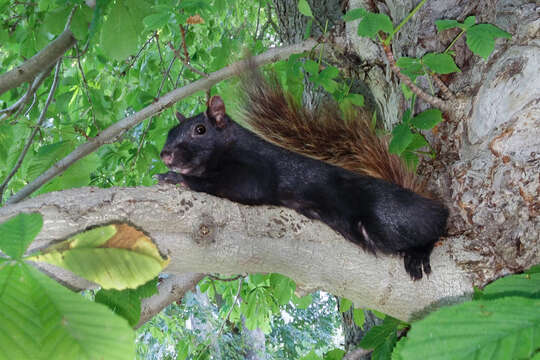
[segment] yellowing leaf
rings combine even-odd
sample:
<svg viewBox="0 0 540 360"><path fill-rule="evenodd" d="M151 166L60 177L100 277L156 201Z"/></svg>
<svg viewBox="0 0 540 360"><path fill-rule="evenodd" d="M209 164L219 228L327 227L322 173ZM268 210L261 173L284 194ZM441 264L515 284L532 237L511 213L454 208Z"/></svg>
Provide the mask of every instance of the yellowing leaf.
<svg viewBox="0 0 540 360"><path fill-rule="evenodd" d="M105 289L114 289L121 290L127 288L135 288L157 276L168 264L169 260L162 258L155 244L142 232L127 224L115 224L94 229L78 234L63 242L44 250L41 254L29 257L28 260L44 262L67 269L82 277L99 284Z"/></svg>

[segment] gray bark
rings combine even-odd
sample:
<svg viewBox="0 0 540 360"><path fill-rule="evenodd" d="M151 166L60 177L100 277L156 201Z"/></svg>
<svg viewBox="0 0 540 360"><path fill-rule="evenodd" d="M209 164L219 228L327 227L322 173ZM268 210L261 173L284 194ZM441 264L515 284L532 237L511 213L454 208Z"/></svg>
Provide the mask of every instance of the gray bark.
<svg viewBox="0 0 540 360"><path fill-rule="evenodd" d="M48 69L58 61L64 54L68 50L75 44L76 40L70 30L68 28L37 54L16 68L1 75L0 76L0 95L6 91L22 84L22 83L31 81L45 69Z"/></svg>
<svg viewBox="0 0 540 360"><path fill-rule="evenodd" d="M292 278L300 287L308 290L321 289L349 299L356 304L375 309L404 320L418 317L438 306L458 301L468 297L472 291L469 275L457 267L447 254L448 244L436 248L432 256L433 275L420 281L413 282L405 272L401 258L380 255L376 257L363 251L359 247L343 238L321 222L310 220L288 209L263 206L253 207L241 205L205 194L193 192L169 186L157 186L146 188L83 188L50 193L0 209L0 222L20 212L40 212L44 219L44 227L30 249L39 249L93 226L116 222L133 224L150 236L157 244L161 252L172 259L165 272L176 275L190 273L218 273L225 274L278 272ZM44 269L57 279L76 288L82 288L90 286L70 274L49 266Z"/></svg>

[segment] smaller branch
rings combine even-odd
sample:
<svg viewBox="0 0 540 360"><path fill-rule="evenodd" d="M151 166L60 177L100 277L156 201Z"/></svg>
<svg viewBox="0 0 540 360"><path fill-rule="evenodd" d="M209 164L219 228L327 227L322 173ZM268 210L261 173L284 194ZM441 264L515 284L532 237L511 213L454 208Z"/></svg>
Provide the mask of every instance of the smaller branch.
<svg viewBox="0 0 540 360"><path fill-rule="evenodd" d="M155 40L158 51L158 52L160 59L160 65L162 69L162 72L165 73L165 69L163 67L164 60L162 54L161 47L159 41L159 35L156 31L155 36ZM169 68L167 71L168 77L171 83L172 86L174 83L170 75L170 67L174 61L174 59L173 59ZM161 91L162 87L164 84L163 80L162 83L160 87L160 91L158 91L158 98Z"/></svg>
<svg viewBox="0 0 540 360"><path fill-rule="evenodd" d="M206 78L208 78L209 75L195 68L190 64L186 60L180 53L177 49L175 49L173 45L169 40L168 44L171 50L173 51L177 58L179 58L187 68L193 72L198 74Z"/></svg>
<svg viewBox="0 0 540 360"><path fill-rule="evenodd" d="M446 99L448 99L455 100L456 98L452 91L450 91L450 90L446 85L436 74L432 74L433 80L434 78L435 83L443 93Z"/></svg>
<svg viewBox="0 0 540 360"><path fill-rule="evenodd" d="M259 3L257 17L256 27L255 32L253 38L254 41L256 41L258 37L258 34L260 22L261 9L262 5L260 1Z"/></svg>
<svg viewBox="0 0 540 360"><path fill-rule="evenodd" d="M267 13L268 21L274 30L276 34L279 34L279 28L272 18L272 9L270 5L270 3L269 1L266 5L266 9Z"/></svg>
<svg viewBox="0 0 540 360"><path fill-rule="evenodd" d="M93 104L89 93L89 89L85 74L80 61L80 54L78 45L77 43L75 47L76 53L76 58L79 71L80 71L84 86L87 99L88 100L92 115L92 119L94 127L98 128L96 121L95 114L93 108Z"/></svg>
<svg viewBox="0 0 540 360"><path fill-rule="evenodd" d="M31 81L40 73L45 69L53 65L63 56L65 52L75 44L76 40L72 33L69 29L66 29L53 41L38 53L19 66L12 70L0 75L0 95L7 91L20 85L25 82Z"/></svg>
<svg viewBox="0 0 540 360"><path fill-rule="evenodd" d="M80 145L73 151L61 160L56 163L33 181L25 186L18 192L6 201L11 204L19 202L31 194L44 184L64 171L75 162L96 150L104 144L114 142L126 131L149 117L159 113L170 107L176 102L198 91L204 91L221 81L241 73L248 65L248 61L242 60L216 71L201 79L167 93L151 104L137 112L111 125L89 141ZM300 43L287 46L272 48L263 53L253 57L249 61L258 66L285 59L294 54L312 50L318 43L313 39L309 39Z"/></svg>
<svg viewBox="0 0 540 360"><path fill-rule="evenodd" d="M136 330L170 304L183 298L185 293L193 289L202 278L206 275L197 273L186 273L181 275L171 275L160 283L158 287L158 293L149 298L143 299L141 305L141 315L138 323L135 327Z"/></svg>
<svg viewBox="0 0 540 360"><path fill-rule="evenodd" d="M384 39L382 45L390 66L392 70L411 90L414 93L420 98L432 105L446 112L450 112L452 108L451 104L442 100L442 99L430 95L426 93L412 82L409 77L401 73L400 69L396 64L392 51L389 45L384 44Z"/></svg>
<svg viewBox="0 0 540 360"><path fill-rule="evenodd" d="M11 179L19 169L33 141L36 134L40 129L42 124L45 119L48 108L51 102L58 83L59 74L61 65L61 58L57 64L53 81L48 97L39 118L22 151L13 169L0 186L0 203L4 202L3 201L3 195L5 188L8 184Z"/></svg>
<svg viewBox="0 0 540 360"><path fill-rule="evenodd" d="M155 34L154 34L148 38L143 45L139 50L132 60L128 65L128 66L125 71L126 72L132 67L142 52L150 42L155 36Z"/></svg>
<svg viewBox="0 0 540 360"><path fill-rule="evenodd" d="M8 118L12 114L18 112L27 104L29 99L35 95L35 93L42 83L49 75L52 67L42 72L36 77L27 91L18 101L11 106L5 109L0 110L0 114L3 114L0 117L0 121Z"/></svg>
<svg viewBox="0 0 540 360"><path fill-rule="evenodd" d="M219 281L228 282L234 281L245 277L245 275L238 275L234 277L230 278L222 278L214 275L208 274L207 276L212 279Z"/></svg>
<svg viewBox="0 0 540 360"><path fill-rule="evenodd" d="M179 25L181 31L182 41L183 50L184 50L185 61L189 64L190 60L189 54L187 50L187 46L185 36L185 30L182 24Z"/></svg>

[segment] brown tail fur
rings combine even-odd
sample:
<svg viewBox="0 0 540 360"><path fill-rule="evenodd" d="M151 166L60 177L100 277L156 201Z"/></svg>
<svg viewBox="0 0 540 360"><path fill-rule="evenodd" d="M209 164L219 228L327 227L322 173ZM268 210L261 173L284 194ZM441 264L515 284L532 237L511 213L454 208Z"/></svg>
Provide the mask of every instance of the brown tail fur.
<svg viewBox="0 0 540 360"><path fill-rule="evenodd" d="M349 170L357 173L387 180L420 194L424 193L423 183L411 172L397 155L388 152L388 138L378 137L370 127L371 117L368 111L362 108L344 116L336 104L325 104L314 110L309 110L297 103L290 94L286 93L275 77L267 82L259 71L249 71L249 77L242 82L245 99L242 111L244 120L254 132L268 141L287 149Z"/></svg>

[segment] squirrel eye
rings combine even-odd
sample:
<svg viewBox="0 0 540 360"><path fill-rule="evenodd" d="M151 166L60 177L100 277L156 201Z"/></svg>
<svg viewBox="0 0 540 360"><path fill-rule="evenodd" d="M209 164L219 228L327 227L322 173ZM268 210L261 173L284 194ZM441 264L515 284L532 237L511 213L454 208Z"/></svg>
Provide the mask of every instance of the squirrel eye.
<svg viewBox="0 0 540 360"><path fill-rule="evenodd" d="M200 124L196 126L194 130L197 135L203 135L206 131L206 129L204 125L202 125Z"/></svg>

